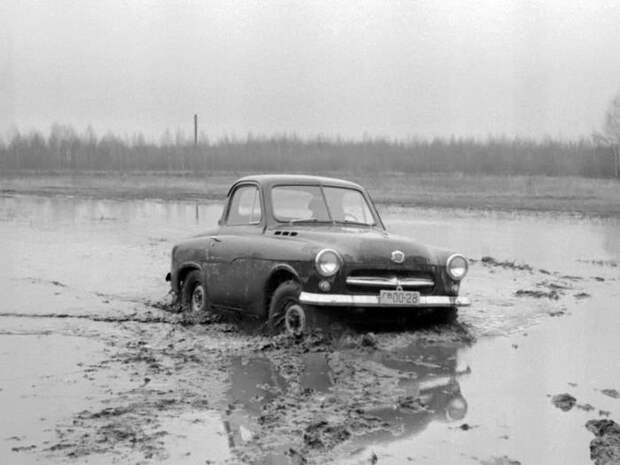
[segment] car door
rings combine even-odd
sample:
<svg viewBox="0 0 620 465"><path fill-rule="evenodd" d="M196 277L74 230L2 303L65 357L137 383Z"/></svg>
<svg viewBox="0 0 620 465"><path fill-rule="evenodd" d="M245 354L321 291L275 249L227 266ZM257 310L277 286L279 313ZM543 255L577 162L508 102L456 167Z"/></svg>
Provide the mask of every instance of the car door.
<svg viewBox="0 0 620 465"><path fill-rule="evenodd" d="M231 194L220 230L219 234L210 238L207 268L207 290L211 304L225 308L242 309L247 301L247 289L251 279L258 279L252 272L252 245L256 236L262 234L263 230L262 200L258 186L254 184L239 184Z"/></svg>

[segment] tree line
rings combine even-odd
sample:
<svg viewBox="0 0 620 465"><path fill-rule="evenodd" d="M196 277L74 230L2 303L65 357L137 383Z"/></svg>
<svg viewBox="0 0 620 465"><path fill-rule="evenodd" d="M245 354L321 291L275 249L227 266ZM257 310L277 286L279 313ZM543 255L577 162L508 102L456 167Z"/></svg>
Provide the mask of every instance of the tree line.
<svg viewBox="0 0 620 465"><path fill-rule="evenodd" d="M124 138L110 134L99 137L90 129L80 133L68 126L54 125L48 134L35 131L24 134L17 131L0 141L0 168L1 172L19 171L68 172L102 171L121 172L203 173L211 171L303 172L314 171L323 173L332 171L361 173L376 172L457 172L471 174L548 175L556 176L573 175L596 177L614 177L614 153L612 147L600 144L588 139L569 141L548 139L538 140L521 138L491 137L484 140L469 138L448 138L397 140L382 138L365 138L361 140L322 137L302 138L293 135L271 136L222 137L213 142L202 135L197 144L178 133L174 138L167 132L159 142L148 141L142 136Z"/></svg>

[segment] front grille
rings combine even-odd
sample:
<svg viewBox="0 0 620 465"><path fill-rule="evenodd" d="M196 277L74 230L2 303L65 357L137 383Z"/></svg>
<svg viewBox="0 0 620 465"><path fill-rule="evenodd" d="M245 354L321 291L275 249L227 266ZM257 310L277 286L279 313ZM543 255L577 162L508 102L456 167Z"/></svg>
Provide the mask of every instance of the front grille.
<svg viewBox="0 0 620 465"><path fill-rule="evenodd" d="M377 293L383 289L389 290L394 289L411 290L415 290L425 294L430 293L435 285L435 281L432 273L425 271L395 270L378 270L354 270L346 277L346 285L350 291L360 293Z"/></svg>

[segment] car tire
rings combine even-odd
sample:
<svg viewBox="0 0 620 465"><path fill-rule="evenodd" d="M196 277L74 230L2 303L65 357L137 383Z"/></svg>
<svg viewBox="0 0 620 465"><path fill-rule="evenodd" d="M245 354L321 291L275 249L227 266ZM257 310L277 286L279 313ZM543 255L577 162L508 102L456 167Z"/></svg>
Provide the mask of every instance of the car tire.
<svg viewBox="0 0 620 465"><path fill-rule="evenodd" d="M274 292L270 301L268 313L268 319L267 323L270 331L277 334L283 332L295 337L300 337L308 333L314 325L314 313L311 308L304 306L299 303L299 297L301 290L300 284L293 280L289 280L279 285Z"/></svg>
<svg viewBox="0 0 620 465"><path fill-rule="evenodd" d="M202 314L206 312L208 307L207 302L206 288L201 271L195 270L189 273L183 282L181 299L182 311L194 314Z"/></svg>

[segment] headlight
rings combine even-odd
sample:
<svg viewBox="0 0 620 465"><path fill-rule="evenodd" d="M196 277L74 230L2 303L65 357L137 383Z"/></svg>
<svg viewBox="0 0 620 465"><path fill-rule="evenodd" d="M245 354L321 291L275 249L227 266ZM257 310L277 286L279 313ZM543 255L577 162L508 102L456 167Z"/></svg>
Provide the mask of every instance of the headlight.
<svg viewBox="0 0 620 465"><path fill-rule="evenodd" d="M446 419L449 421L462 420L466 415L468 406L466 400L461 396L459 395L449 401L446 407Z"/></svg>
<svg viewBox="0 0 620 465"><path fill-rule="evenodd" d="M340 269L342 265L342 260L339 254L335 250L329 249L323 249L316 255L315 262L315 266L319 274L324 277L330 277L335 275Z"/></svg>
<svg viewBox="0 0 620 465"><path fill-rule="evenodd" d="M468 269L468 263L466 259L462 255L458 254L452 254L448 259L446 263L446 270L449 276L454 280L459 281L463 279L467 273Z"/></svg>

